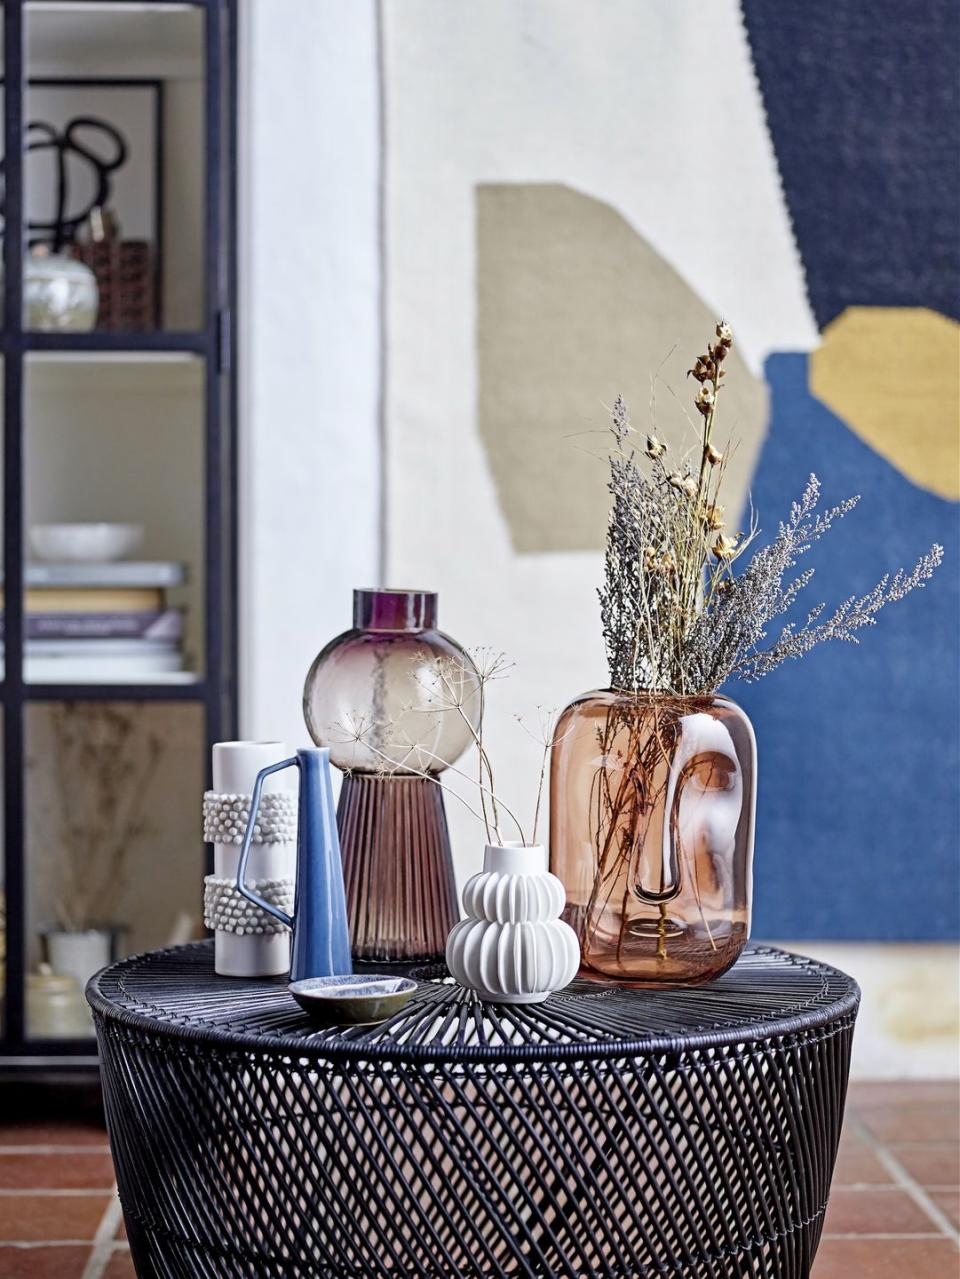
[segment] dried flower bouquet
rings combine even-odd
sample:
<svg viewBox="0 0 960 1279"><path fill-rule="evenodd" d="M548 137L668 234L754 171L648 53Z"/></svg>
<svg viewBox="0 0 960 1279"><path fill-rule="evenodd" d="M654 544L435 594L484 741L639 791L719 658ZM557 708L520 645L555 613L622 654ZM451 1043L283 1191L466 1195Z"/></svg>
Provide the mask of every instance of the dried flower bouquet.
<svg viewBox="0 0 960 1279"><path fill-rule="evenodd" d="M769 624L789 611L814 574L810 568L785 585L784 579L810 547L859 502L858 495L818 513L820 483L813 474L772 542L755 552L742 572L735 568L759 533L754 516L747 532L727 532L722 493L726 455L715 446L717 416L725 377L724 361L734 342L731 328L721 320L714 339L688 372L700 384L693 402L703 421L696 469L684 463L668 470L666 445L651 433L641 449L621 397L613 407L609 489L613 498L607 533L604 584L600 591L601 612L612 686L629 690L661 690L679 695L712 693L733 676L754 680L829 639L858 642L857 631L874 624L877 611L926 583L942 559L943 548L935 544L910 571L885 577L866 595L848 597L823 621L824 604L812 608L801 625L788 621L776 639L767 644Z"/></svg>
<svg viewBox="0 0 960 1279"><path fill-rule="evenodd" d="M814 475L769 544L746 555L759 536L755 514L744 532L730 530L724 503L724 476L731 445L718 446L717 425L733 331L721 320L714 338L688 371L697 384L693 404L701 425L691 455L674 463L653 422L644 440L632 427L622 398L612 408L609 490L612 495L600 605L611 688L575 701L558 723L551 787L553 869L567 884L568 920L578 929L586 965L609 975L651 982L698 982L716 975L734 962L748 936L755 777L754 735L742 710L716 692L729 678L757 679L828 639L857 640L881 608L925 584L943 557L936 545L910 571L885 577L866 595L848 597L827 616L819 603L799 621L785 620L774 638L769 628L790 611L813 575L812 569L790 575L800 559L859 499L818 511L820 485Z"/></svg>

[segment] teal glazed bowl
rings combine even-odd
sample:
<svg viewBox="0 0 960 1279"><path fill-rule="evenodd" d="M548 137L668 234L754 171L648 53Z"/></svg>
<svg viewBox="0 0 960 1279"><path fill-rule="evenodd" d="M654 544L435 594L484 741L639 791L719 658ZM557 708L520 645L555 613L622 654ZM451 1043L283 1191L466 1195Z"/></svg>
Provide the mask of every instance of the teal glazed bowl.
<svg viewBox="0 0 960 1279"><path fill-rule="evenodd" d="M289 991L314 1024L323 1026L376 1024L394 1015L411 997L417 988L417 983L411 979L389 975L372 974L368 975L339 975L302 979L289 984Z"/></svg>

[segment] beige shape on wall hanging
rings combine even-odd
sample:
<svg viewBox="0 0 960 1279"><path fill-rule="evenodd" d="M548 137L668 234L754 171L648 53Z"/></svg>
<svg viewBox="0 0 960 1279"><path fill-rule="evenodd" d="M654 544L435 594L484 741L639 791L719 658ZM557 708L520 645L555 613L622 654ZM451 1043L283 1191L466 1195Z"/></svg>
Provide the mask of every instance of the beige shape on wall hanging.
<svg viewBox="0 0 960 1279"><path fill-rule="evenodd" d="M651 376L660 368L656 397L657 430L678 460L686 453L699 465L693 396L698 384L686 378L687 367L712 335L717 317L672 266L610 205L561 184L483 184L476 188L477 242L478 424L513 545L519 553L602 549L609 499L606 487L606 410L618 393L625 395L635 427L645 433L650 425ZM730 457L725 483L725 504L735 519L745 502L766 429L768 401L766 385L749 371L735 348L730 358L716 436L722 448L731 436L739 442Z"/></svg>
<svg viewBox="0 0 960 1279"><path fill-rule="evenodd" d="M956 500L960 495L960 324L926 308L850 307L825 328L822 346L810 356L810 390L857 435L913 483L941 497Z"/></svg>

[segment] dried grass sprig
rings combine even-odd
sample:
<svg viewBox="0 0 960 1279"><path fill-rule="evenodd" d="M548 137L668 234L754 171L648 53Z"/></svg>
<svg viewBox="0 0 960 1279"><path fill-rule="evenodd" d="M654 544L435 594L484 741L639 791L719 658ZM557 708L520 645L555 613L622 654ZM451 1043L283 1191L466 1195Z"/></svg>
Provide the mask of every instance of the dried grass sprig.
<svg viewBox="0 0 960 1279"><path fill-rule="evenodd" d="M49 712L49 759L31 753L27 763L31 775L52 764L52 782L48 801L32 807L33 839L56 887L55 910L58 926L69 932L115 923L132 855L154 827L146 814L146 802L165 751L163 737L148 727L138 708L106 703L52 703Z"/></svg>
<svg viewBox="0 0 960 1279"><path fill-rule="evenodd" d="M508 819L522 846L536 843L550 753L556 744L554 713L538 709L538 729L535 733L521 724L540 746L540 771L533 818L529 831L499 793L484 735L487 685L506 676L514 665L502 653L487 648L470 651L468 664L450 656L433 656L419 651L413 658L417 681L429 695L429 705L421 709L432 716L455 715L467 726L472 746L477 755L477 773L472 774L437 755L403 728L402 723L411 707L403 708L398 718L382 721L360 711L354 712L328 728L331 740L363 746L375 759L382 775L411 774L436 784L463 805L484 827L488 843L505 844L504 818ZM474 786L478 796L477 807L441 780L441 771L448 771Z"/></svg>
<svg viewBox="0 0 960 1279"><path fill-rule="evenodd" d="M693 405L701 420L696 471L684 464L666 469L667 446L658 438L655 420L642 448L621 396L611 411L608 487L612 498L607 534L604 581L598 595L612 687L627 691L650 691L682 696L711 693L730 678L758 679L789 659L801 657L818 644L835 639L858 642L856 632L873 623L881 608L924 586L942 560L943 548L935 544L910 571L900 570L860 597L850 596L823 622L824 604L811 608L802 622L788 621L772 644L766 644L770 623L790 611L814 574L811 568L786 581L799 558L858 503L856 497L819 511L820 483L813 474L773 541L754 552L742 572L736 567L760 532L753 508L746 531L727 531L721 495L731 445L720 451L713 440L725 374L723 364L734 342L730 326L720 320L711 343L688 372L698 383Z"/></svg>

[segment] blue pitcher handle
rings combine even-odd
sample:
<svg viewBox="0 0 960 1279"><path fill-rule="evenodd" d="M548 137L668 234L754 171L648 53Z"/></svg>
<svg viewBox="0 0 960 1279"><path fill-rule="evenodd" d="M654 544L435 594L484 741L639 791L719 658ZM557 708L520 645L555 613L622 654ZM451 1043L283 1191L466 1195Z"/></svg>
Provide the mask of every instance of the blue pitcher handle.
<svg viewBox="0 0 960 1279"><path fill-rule="evenodd" d="M263 768L258 774L253 789L248 820L241 847L236 883L237 889L241 895L292 929L294 925L294 918L266 900L245 885L245 874L258 813L263 784L268 776L292 766L299 766L299 759L295 756Z"/></svg>

